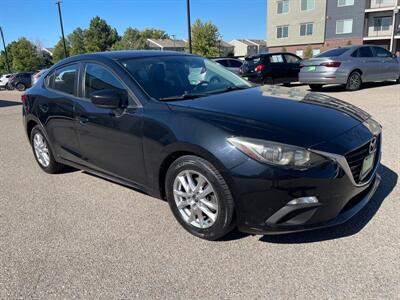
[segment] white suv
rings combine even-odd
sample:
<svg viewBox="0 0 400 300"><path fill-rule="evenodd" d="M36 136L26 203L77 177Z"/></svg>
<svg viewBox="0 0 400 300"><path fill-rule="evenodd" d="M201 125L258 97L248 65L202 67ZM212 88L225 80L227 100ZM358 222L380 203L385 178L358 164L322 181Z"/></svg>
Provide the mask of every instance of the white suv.
<svg viewBox="0 0 400 300"><path fill-rule="evenodd" d="M5 74L1 76L0 79L0 88L4 88L5 89L7 88L7 84L9 80L9 78L13 75L11 74Z"/></svg>

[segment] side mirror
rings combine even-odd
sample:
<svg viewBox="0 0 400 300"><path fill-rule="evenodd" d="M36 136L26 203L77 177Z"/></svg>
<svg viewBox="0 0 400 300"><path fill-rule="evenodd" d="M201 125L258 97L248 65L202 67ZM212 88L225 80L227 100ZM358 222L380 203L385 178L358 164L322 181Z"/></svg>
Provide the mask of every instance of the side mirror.
<svg viewBox="0 0 400 300"><path fill-rule="evenodd" d="M118 91L114 90L102 90L94 92L90 95L90 99L93 104L99 107L113 109L126 107L126 102L127 96L124 97L122 93Z"/></svg>

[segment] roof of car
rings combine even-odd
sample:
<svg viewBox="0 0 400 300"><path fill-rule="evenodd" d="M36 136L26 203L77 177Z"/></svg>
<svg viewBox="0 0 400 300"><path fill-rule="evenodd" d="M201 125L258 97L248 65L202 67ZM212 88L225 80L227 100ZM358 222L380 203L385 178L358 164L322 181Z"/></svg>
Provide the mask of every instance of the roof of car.
<svg viewBox="0 0 400 300"><path fill-rule="evenodd" d="M62 60L53 66L52 69L56 66L62 65L67 63L74 62L87 59L91 59L102 58L115 60L142 57L150 57L182 55L183 56L188 56L192 54L184 52L172 51L150 50L124 50L122 51L112 51L89 53L76 55Z"/></svg>

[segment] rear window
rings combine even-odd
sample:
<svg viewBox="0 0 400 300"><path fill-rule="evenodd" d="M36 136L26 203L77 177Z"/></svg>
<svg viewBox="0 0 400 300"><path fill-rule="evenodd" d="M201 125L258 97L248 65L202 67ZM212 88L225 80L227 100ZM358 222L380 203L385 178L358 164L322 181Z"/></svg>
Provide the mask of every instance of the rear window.
<svg viewBox="0 0 400 300"><path fill-rule="evenodd" d="M337 49L332 49L324 52L316 56L317 58L330 57L337 57L343 54L349 50L349 48L335 48Z"/></svg>
<svg viewBox="0 0 400 300"><path fill-rule="evenodd" d="M262 58L259 56L255 57L249 57L245 59L245 63L250 66L255 65L261 62Z"/></svg>

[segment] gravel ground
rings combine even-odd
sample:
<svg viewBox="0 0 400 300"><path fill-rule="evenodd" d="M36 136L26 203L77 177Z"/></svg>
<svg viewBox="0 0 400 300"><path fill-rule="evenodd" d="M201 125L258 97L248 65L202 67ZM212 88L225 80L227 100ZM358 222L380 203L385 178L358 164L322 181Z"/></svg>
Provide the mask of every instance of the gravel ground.
<svg viewBox="0 0 400 300"><path fill-rule="evenodd" d="M36 164L21 125L21 109L18 92L0 91L0 234L0 299L32 298L37 299L81 298L111 299L118 298L305 298L355 298L366 299L377 298L400 299L400 191L398 186L400 134L400 86L392 84L374 84L358 92L346 93L335 87L324 89L326 93L355 104L372 114L384 127L383 155L381 168L382 182L371 203L350 221L338 227L310 232L280 236L254 236L233 232L223 241L209 242L194 238L183 230L174 219L166 203L133 190L79 171L58 175L49 175L41 171Z"/></svg>

